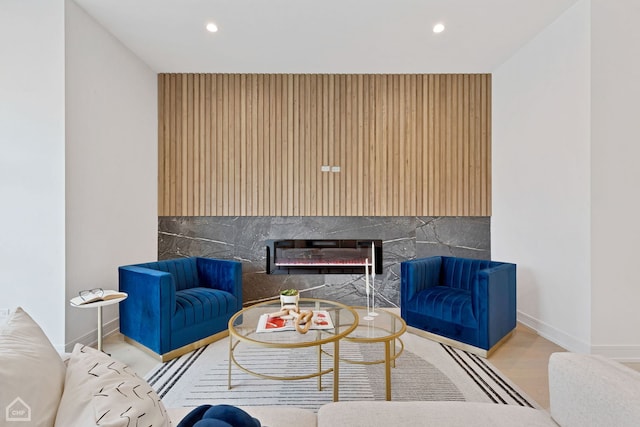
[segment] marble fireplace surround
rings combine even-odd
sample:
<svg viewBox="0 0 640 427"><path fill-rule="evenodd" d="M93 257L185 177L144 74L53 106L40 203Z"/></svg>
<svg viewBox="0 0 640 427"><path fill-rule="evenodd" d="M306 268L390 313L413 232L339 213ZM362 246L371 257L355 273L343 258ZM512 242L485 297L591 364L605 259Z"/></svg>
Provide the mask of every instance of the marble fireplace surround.
<svg viewBox="0 0 640 427"><path fill-rule="evenodd" d="M158 256L160 260L179 257L198 256L237 260L243 262L243 285L244 303L248 304L276 297L281 289L296 288L301 291L301 296L334 300L351 305L366 305L364 274L320 274L266 275L266 246L268 240L285 239L377 239L383 240L383 273L376 275L376 306L387 307L399 307L400 263L405 260L434 255L447 255L490 260L490 217L159 217L158 234Z"/></svg>

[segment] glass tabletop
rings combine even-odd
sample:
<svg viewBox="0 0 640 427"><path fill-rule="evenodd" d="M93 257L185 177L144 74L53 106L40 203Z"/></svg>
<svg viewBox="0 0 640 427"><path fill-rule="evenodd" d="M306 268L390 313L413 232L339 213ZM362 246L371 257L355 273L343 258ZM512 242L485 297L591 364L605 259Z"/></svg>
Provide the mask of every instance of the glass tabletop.
<svg viewBox="0 0 640 427"><path fill-rule="evenodd" d="M359 324L357 328L347 336L348 340L363 342L376 342L390 340L401 336L406 330L406 324L401 317L387 310L379 308L375 310L376 316L370 316L365 307L351 307L358 313L359 319Z"/></svg>
<svg viewBox="0 0 640 427"><path fill-rule="evenodd" d="M351 307L334 301L306 298L300 298L298 305L300 311L313 311L313 318L311 328L305 333L301 333L294 329L292 319L283 319L284 323L279 320L273 322L275 314L281 311L281 304L279 300L270 301L253 305L238 312L229 320L229 332L232 337L239 340L249 342L268 347L278 347L289 348L315 346L335 341L352 333L358 325L359 320L357 311Z"/></svg>

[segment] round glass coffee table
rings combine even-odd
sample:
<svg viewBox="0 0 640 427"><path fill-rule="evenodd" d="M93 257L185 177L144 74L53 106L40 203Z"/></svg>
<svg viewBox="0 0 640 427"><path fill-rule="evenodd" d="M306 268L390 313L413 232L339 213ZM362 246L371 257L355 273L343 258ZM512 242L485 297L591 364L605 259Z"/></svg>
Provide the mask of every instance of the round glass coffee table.
<svg viewBox="0 0 640 427"><path fill-rule="evenodd" d="M343 339L349 342L363 343L367 344L384 343L384 359L376 360L358 360L342 359L340 360L347 363L368 365L385 363L386 400L391 401L391 366L395 367L395 360L401 355L404 350L404 345L400 337L406 330L406 323L401 317L391 312L384 309L376 309L377 315L370 320L366 320L368 313L366 307L352 307L358 312L359 318L359 323L356 329ZM399 351L396 351L396 340L399 344Z"/></svg>
<svg viewBox="0 0 640 427"><path fill-rule="evenodd" d="M303 334L295 330L286 330L291 326L267 320L269 315L281 311L281 305L279 300L255 304L236 313L229 321L229 355L228 388L232 389L232 364L248 374L262 378L276 380L297 380L318 377L318 390L322 389L322 376L333 372L333 401L339 401L339 341L353 332L359 324L358 312L351 307L337 302L317 299L301 298L298 304L300 310L310 310L314 312L314 323L310 330ZM256 372L250 365L239 360L236 353L244 345L266 348L284 352L317 346L317 368L312 372L292 375ZM334 357L331 367L322 367L322 345L332 344ZM272 369L278 369L279 357L273 356ZM327 319L329 323L315 322L316 319ZM281 370L287 370L284 365Z"/></svg>

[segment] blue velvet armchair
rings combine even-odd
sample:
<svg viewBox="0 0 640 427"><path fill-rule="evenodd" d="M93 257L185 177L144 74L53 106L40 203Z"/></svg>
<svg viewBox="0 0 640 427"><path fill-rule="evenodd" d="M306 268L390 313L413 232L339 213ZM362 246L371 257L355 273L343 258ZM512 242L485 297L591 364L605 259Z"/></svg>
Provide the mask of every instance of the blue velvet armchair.
<svg viewBox="0 0 640 427"><path fill-rule="evenodd" d="M502 262L439 256L401 262L401 315L408 325L435 335L473 347L468 349L484 356L516 327L516 265Z"/></svg>
<svg viewBox="0 0 640 427"><path fill-rule="evenodd" d="M195 343L227 330L229 319L238 311L242 309L242 270L240 262L235 261L194 257L190 257L119 267L119 290L128 293L128 298L120 304L120 331L126 337L140 344L161 356L163 362L198 347Z"/></svg>

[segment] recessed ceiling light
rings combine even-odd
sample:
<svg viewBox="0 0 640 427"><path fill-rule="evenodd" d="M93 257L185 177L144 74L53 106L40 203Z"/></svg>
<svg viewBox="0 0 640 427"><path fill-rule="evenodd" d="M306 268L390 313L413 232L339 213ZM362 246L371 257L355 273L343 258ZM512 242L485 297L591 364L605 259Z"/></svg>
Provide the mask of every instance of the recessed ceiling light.
<svg viewBox="0 0 640 427"><path fill-rule="evenodd" d="M439 33L443 32L445 28L444 24L441 23L437 23L433 28L433 32L435 33Z"/></svg>
<svg viewBox="0 0 640 427"><path fill-rule="evenodd" d="M206 29L210 32L217 32L218 30L218 28L216 24L212 23L208 23L206 26Z"/></svg>

